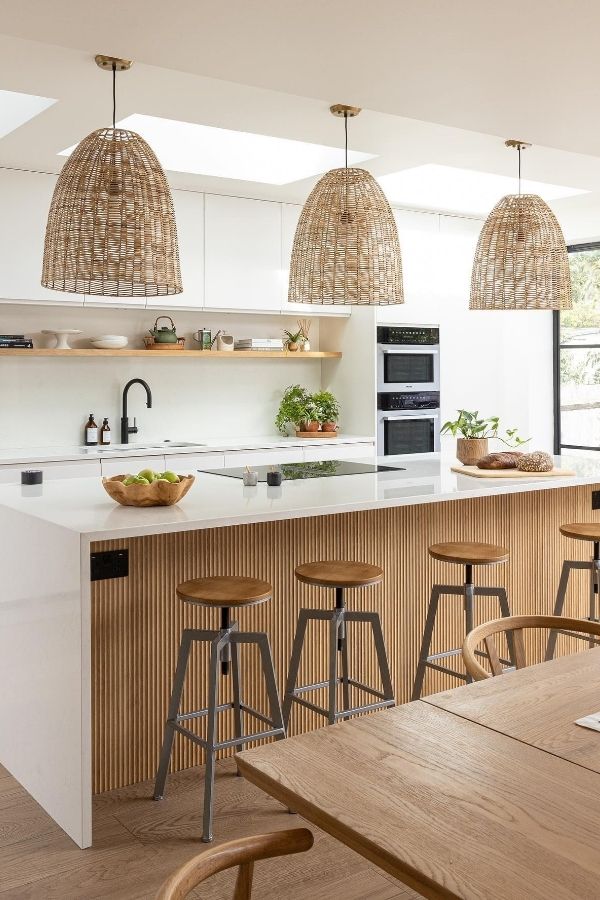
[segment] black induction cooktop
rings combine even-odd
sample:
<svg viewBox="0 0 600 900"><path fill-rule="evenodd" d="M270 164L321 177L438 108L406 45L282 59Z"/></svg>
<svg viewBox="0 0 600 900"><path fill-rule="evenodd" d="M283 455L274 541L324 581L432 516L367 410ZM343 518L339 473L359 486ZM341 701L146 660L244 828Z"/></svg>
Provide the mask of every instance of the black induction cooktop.
<svg viewBox="0 0 600 900"><path fill-rule="evenodd" d="M252 471L257 471L259 482L266 482L266 473L274 468L282 472L283 480L300 480L305 479L360 474L369 474L381 472L404 471L403 467L371 464L340 460L328 460L324 461L284 464L276 466L257 466L251 467ZM242 479L243 475L246 470L244 467L213 470L198 470L211 474L227 477Z"/></svg>

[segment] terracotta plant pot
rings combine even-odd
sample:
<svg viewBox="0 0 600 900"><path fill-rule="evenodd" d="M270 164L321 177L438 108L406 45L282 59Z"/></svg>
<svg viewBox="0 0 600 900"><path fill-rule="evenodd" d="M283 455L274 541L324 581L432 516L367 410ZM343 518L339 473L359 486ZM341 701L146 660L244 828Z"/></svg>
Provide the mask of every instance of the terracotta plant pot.
<svg viewBox="0 0 600 900"><path fill-rule="evenodd" d="M483 457L487 455L489 451L488 443L488 438L472 439L458 438L456 454L458 460L466 466L474 466Z"/></svg>
<svg viewBox="0 0 600 900"><path fill-rule="evenodd" d="M286 345L286 349L289 351L293 352L298 351L299 347L299 344L295 342L288 342Z"/></svg>
<svg viewBox="0 0 600 900"><path fill-rule="evenodd" d="M304 422L302 430L309 432L319 432L319 422L317 421Z"/></svg>
<svg viewBox="0 0 600 900"><path fill-rule="evenodd" d="M321 426L322 432L335 432L337 429L337 422L324 422Z"/></svg>

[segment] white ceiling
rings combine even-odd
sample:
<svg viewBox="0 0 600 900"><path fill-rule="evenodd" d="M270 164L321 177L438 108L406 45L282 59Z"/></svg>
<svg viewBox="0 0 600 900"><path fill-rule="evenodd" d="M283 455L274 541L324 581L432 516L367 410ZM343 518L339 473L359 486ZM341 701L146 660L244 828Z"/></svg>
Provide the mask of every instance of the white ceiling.
<svg viewBox="0 0 600 900"><path fill-rule="evenodd" d="M369 5L352 0L227 0L221 2L145 0L18 0L0 0L0 88L56 98L60 102L0 141L0 164L57 172L64 161L56 153L110 120L110 77L92 64L96 51L135 59L133 70L118 77L118 117L140 113L337 146L342 146L341 123L327 113L331 102L346 102L364 106L364 113L350 125L350 144L378 157L365 164L376 176L431 162L512 175L515 157L502 146L505 137L517 137L535 144L524 156L524 174L531 179L582 188L593 193L552 203L569 238L600 236L600 118L598 114L600 4L595 0L450 0L377 0ZM174 174L169 179L178 186L302 201L315 179L280 187Z"/></svg>

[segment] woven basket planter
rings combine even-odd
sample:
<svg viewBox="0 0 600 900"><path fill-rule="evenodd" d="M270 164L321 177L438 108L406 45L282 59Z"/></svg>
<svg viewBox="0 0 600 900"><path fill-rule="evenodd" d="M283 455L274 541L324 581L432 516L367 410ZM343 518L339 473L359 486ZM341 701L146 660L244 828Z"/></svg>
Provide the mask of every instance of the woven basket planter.
<svg viewBox="0 0 600 900"><path fill-rule="evenodd" d="M50 289L85 294L125 297L172 295L182 292L176 228L171 193L163 171L152 149L137 133L121 129L105 128L95 131L82 140L66 162L56 184L50 208L46 231L43 262L42 285Z"/></svg>
<svg viewBox="0 0 600 900"><path fill-rule="evenodd" d="M563 235L558 221L546 203L538 195L508 195L498 202L484 223L477 246L472 272L470 299L470 309L499 310L531 309L558 310L572 308L571 284L567 252Z"/></svg>
<svg viewBox="0 0 600 900"><path fill-rule="evenodd" d="M312 304L346 304L379 305L404 303L400 248L395 220L385 195L370 173L360 168L339 168L326 173L314 187L303 208L295 234L290 270L289 301Z"/></svg>

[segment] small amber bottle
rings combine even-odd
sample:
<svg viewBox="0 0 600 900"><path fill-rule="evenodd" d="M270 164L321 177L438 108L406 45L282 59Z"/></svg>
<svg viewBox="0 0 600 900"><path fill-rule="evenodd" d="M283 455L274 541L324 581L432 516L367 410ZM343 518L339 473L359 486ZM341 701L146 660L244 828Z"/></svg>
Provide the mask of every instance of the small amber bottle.
<svg viewBox="0 0 600 900"><path fill-rule="evenodd" d="M100 445L110 445L111 441L111 432L108 420L108 418L104 418L102 427L100 431Z"/></svg>
<svg viewBox="0 0 600 900"><path fill-rule="evenodd" d="M84 435L84 440L85 446L94 446L98 444L98 427L94 419L94 414L90 412L88 421L85 426Z"/></svg>

